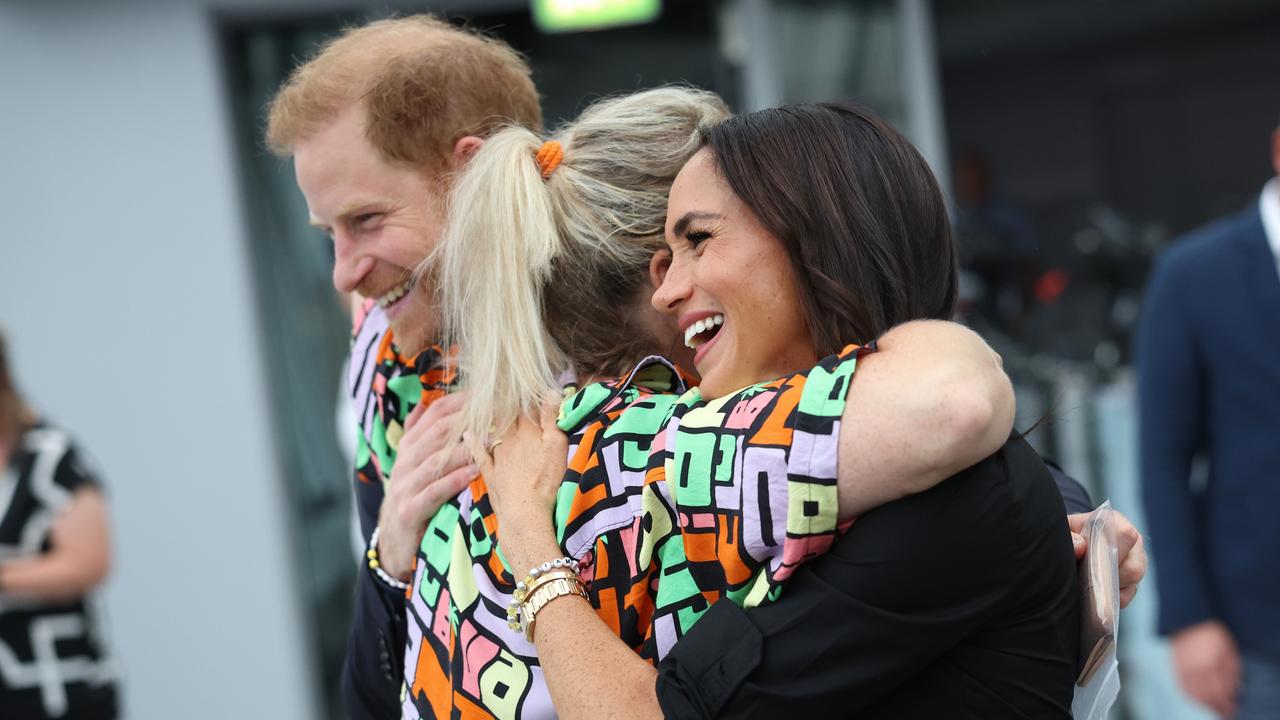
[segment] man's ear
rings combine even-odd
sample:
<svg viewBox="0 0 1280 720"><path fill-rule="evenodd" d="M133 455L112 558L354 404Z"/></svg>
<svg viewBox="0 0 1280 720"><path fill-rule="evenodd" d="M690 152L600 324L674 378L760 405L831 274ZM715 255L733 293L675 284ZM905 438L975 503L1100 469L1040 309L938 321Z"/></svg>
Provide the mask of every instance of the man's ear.
<svg viewBox="0 0 1280 720"><path fill-rule="evenodd" d="M453 148L451 159L451 168L456 171L463 169L475 152L479 150L484 143L484 139L477 136L468 135L457 140Z"/></svg>

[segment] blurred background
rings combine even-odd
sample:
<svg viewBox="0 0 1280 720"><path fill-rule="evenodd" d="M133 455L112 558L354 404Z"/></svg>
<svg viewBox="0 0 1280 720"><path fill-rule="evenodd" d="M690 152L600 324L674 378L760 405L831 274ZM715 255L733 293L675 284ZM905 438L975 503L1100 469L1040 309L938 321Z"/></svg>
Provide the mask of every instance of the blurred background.
<svg viewBox="0 0 1280 720"><path fill-rule="evenodd" d="M1030 436L1040 450L1144 527L1138 493L1131 339L1151 258L1176 235L1253 201L1270 172L1267 142L1280 114L1280 4L1266 0L665 0L653 21L587 32L537 25L528 0L397 3L324 0L0 0L0 324L8 334L16 378L36 408L73 431L98 459L112 506L117 558L106 596L128 718L337 717L336 688L354 576L347 428L338 391L349 326L330 284L330 245L308 220L289 165L262 147L263 106L293 66L339 28L396 13L433 11L490 31L528 55L552 125L601 95L683 80L719 92L739 111L796 101L856 97L888 117L922 149L953 199L965 264L965 315L1003 354L1019 391L1019 428L1050 412L1053 419ZM1122 617L1123 694L1116 718L1201 718L1180 696L1163 645L1154 638L1154 582Z"/></svg>

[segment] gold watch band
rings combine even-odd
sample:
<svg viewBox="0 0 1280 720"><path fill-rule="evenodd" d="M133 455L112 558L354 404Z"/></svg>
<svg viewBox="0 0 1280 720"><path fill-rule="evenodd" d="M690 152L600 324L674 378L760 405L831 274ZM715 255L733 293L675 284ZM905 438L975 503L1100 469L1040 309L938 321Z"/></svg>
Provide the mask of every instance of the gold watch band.
<svg viewBox="0 0 1280 720"><path fill-rule="evenodd" d="M527 639L532 643L534 638L534 629L537 613L549 603L557 598L569 595L577 595L589 599L584 584L575 577L556 577L537 586L522 603L521 612L524 616L524 625Z"/></svg>

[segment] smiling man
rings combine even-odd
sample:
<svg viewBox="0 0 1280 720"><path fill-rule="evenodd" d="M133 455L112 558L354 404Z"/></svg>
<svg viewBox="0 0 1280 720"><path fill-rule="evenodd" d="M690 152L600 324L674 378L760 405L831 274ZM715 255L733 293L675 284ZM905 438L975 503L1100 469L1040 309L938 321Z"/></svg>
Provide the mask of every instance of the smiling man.
<svg viewBox="0 0 1280 720"><path fill-rule="evenodd" d="M440 323L430 279L413 273L435 246L444 223L449 178L495 128L512 123L537 129L541 122L539 101L525 60L505 44L421 15L376 22L343 32L292 74L270 105L266 142L276 154L293 157L298 185L306 199L311 224L327 233L335 246L334 288L363 298L356 311L350 379L360 421L355 486L363 537L369 542L371 560L360 574L342 689L347 714L352 717L398 717L405 627L404 589L430 513L463 488L476 473L462 454L442 445L442 427L461 406L457 398L441 399L452 377L434 343ZM407 450L396 462L402 439Z"/></svg>
<svg viewBox="0 0 1280 720"><path fill-rule="evenodd" d="M537 95L524 62L507 44L460 30L426 15L377 22L349 31L326 45L314 59L297 69L271 103L267 139L275 153L294 156L297 181L307 201L311 223L331 236L335 249L334 287L374 301L385 311L399 349L413 355L423 350L435 331L436 313L421 280L413 283L412 272L434 246L443 224L447 177L491 130L509 122L537 128L542 122Z"/></svg>
<svg viewBox="0 0 1280 720"><path fill-rule="evenodd" d="M424 348L435 329L435 315L424 280L414 280L413 270L432 248L444 219L437 169L387 157L386 151L373 147L366 135L370 112L360 103L342 109L329 124L294 145L294 161L298 185L307 199L311 224L325 232L333 241L335 258L333 281L337 290L371 300L384 311L400 348L413 355Z"/></svg>

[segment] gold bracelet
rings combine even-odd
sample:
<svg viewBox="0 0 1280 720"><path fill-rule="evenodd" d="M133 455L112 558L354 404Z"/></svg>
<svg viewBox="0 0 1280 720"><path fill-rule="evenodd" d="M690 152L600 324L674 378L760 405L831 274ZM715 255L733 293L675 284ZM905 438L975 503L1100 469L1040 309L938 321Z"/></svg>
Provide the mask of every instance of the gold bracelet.
<svg viewBox="0 0 1280 720"><path fill-rule="evenodd" d="M576 584L579 593L587 597L584 585L578 575L579 567L578 561L570 557L563 557L534 566L522 581L518 582L507 610L507 622L511 630L518 631L523 629L528 639L532 641L531 623L532 613L527 612L525 605L535 592L550 584L554 580L560 580ZM540 602L539 608L552 598L548 597Z"/></svg>
<svg viewBox="0 0 1280 720"><path fill-rule="evenodd" d="M576 576L572 577L557 576L540 583L526 598L521 604L519 612L527 640L533 642L535 629L536 615L550 602L560 597L571 595L576 595L589 600L584 584Z"/></svg>
<svg viewBox="0 0 1280 720"><path fill-rule="evenodd" d="M570 570L565 569L563 570L554 570L551 572L529 580L526 589L522 594L518 589L514 597L521 603L525 602L533 593L536 590L550 581L557 578L565 578L573 580L579 580L578 575Z"/></svg>
<svg viewBox="0 0 1280 720"><path fill-rule="evenodd" d="M581 582L576 572L567 566L554 568L546 572L540 572L536 575L530 574L523 581L518 582L507 609L507 623L512 630L521 631L525 628L520 618L520 610L522 605L532 594L536 590L550 580L558 578L565 578Z"/></svg>

